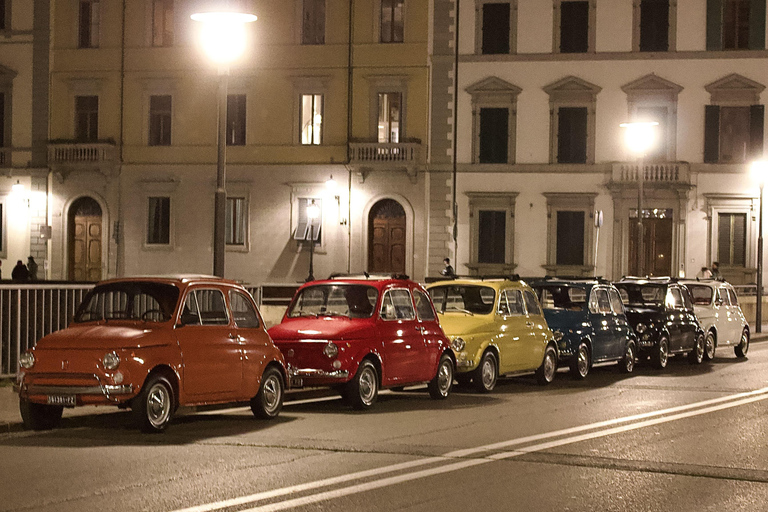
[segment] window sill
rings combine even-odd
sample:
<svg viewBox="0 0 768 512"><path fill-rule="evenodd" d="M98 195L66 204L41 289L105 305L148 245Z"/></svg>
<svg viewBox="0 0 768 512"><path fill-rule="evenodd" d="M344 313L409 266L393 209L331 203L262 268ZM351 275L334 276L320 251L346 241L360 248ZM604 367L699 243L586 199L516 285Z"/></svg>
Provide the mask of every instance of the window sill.
<svg viewBox="0 0 768 512"><path fill-rule="evenodd" d="M513 274L517 266L516 264L512 263L494 264L496 263L484 263L472 262L464 264L470 271L470 275L474 276L491 275L509 275Z"/></svg>

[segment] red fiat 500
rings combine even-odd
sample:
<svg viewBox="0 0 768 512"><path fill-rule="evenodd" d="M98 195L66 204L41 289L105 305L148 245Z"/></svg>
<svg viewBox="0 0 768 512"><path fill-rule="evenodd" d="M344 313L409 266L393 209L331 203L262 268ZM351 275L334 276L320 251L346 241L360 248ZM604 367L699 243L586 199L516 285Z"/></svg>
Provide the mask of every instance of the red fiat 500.
<svg viewBox="0 0 768 512"><path fill-rule="evenodd" d="M197 405L249 400L254 415L267 419L276 417L281 409L286 381L284 359L267 334L251 295L240 285L214 277L180 276L171 278L130 278L102 282L86 295L69 327L45 337L20 357L20 369L17 380L20 396L20 410L25 426L32 429L54 428L61 418L63 408L85 405L114 405L131 408L139 427L144 431L155 432L164 430L179 405Z"/></svg>
<svg viewBox="0 0 768 512"><path fill-rule="evenodd" d="M455 364L449 341L442 331L429 296L424 288L405 277L360 276L356 277L341 277L305 284L298 290L281 323L268 331L287 359L292 387L311 386L329 386L338 388L347 402L355 408L367 409L376 401L379 389L427 382L430 395L436 399L446 398L451 390Z"/></svg>

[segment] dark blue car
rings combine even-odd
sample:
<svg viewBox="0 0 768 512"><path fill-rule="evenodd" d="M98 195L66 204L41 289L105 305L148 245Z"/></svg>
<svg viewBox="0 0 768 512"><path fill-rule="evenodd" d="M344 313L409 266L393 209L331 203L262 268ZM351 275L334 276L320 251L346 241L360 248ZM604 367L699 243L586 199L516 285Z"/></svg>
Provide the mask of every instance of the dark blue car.
<svg viewBox="0 0 768 512"><path fill-rule="evenodd" d="M637 347L635 335L628 322L619 292L610 282L596 278L575 279L553 278L547 278L533 282L531 286L536 290L544 310L544 316L557 341L560 355L560 363L568 365L574 378L583 379L595 363L619 362L620 369L627 373L632 372L635 363Z"/></svg>

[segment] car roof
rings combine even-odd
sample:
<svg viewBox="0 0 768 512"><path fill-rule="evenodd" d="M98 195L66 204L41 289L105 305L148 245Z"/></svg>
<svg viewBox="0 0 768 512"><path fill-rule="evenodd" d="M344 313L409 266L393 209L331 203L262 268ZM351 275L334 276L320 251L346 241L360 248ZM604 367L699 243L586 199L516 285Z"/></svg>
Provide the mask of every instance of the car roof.
<svg viewBox="0 0 768 512"><path fill-rule="evenodd" d="M196 284L200 283L221 284L235 285L240 286L237 282L215 276L196 274L169 274L167 275L161 275L129 276L110 279L99 282L98 285L121 282L153 282L175 284Z"/></svg>
<svg viewBox="0 0 768 512"><path fill-rule="evenodd" d="M687 285L703 285L713 287L725 286L729 286L731 284L721 279L688 279L686 280L681 280L680 283Z"/></svg>
<svg viewBox="0 0 768 512"><path fill-rule="evenodd" d="M481 285L490 287L496 289L511 287L527 287L527 283L519 278L519 276L514 275L512 276L488 276L466 277L457 277L453 279L446 279L429 283L427 286L428 289L438 286L454 285L465 286L474 286Z"/></svg>
<svg viewBox="0 0 768 512"><path fill-rule="evenodd" d="M602 285L611 286L611 282L599 276L591 277L573 276L575 277L565 276L546 276L543 278L535 281L530 284L533 286L544 286L548 285L567 286L573 286L585 288L591 286Z"/></svg>
<svg viewBox="0 0 768 512"><path fill-rule="evenodd" d="M643 285L646 284L652 284L665 285L676 284L680 282L678 278L667 276L655 277L645 276L647 277L629 276L623 276L620 280L615 282L615 284L631 283Z"/></svg>
<svg viewBox="0 0 768 512"><path fill-rule="evenodd" d="M342 284L362 284L382 289L392 284L408 285L413 286L421 286L406 275L400 274L372 274L364 273L362 274L332 274L328 279L311 281L302 285L301 288L317 285Z"/></svg>

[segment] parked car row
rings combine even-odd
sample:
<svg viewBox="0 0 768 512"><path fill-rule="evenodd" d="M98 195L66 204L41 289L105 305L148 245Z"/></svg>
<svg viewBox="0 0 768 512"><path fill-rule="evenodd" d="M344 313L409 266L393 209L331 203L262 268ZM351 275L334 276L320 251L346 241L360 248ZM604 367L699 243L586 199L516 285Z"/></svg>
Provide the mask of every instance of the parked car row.
<svg viewBox="0 0 768 512"><path fill-rule="evenodd" d="M178 407L248 401L255 416L267 419L278 417L287 388L327 386L338 390L349 406L364 410L374 405L380 390L425 383L432 399L446 399L455 381L484 393L493 390L499 377L533 372L541 385L553 381L558 365L567 365L575 378L584 379L594 364L617 362L621 371L632 372L636 361L650 358L657 367L664 368L671 354L687 354L692 364L712 359L718 346L733 346L736 356L745 357L749 346L749 329L732 288L726 282L625 278L614 284L599 278L582 279L544 278L528 284L516 277L450 279L433 283L426 288L404 276L337 276L304 284L297 291L280 324L267 331L252 296L235 282L208 276L187 276L114 279L97 284L79 307L70 327L45 337L20 357L17 380L22 418L27 429L48 429L57 426L64 407L107 404L130 409L139 428L147 433L164 431Z"/></svg>

